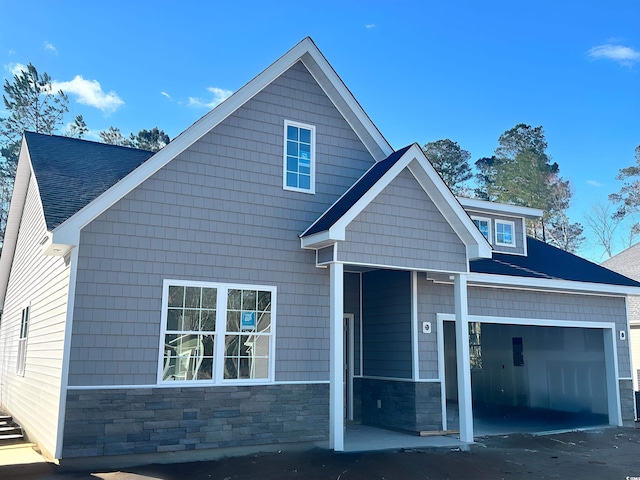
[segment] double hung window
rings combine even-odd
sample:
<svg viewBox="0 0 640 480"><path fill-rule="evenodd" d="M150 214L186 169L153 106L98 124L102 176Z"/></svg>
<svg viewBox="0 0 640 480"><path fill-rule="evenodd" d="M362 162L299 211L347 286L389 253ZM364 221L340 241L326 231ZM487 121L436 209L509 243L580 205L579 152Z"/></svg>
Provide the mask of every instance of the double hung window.
<svg viewBox="0 0 640 480"><path fill-rule="evenodd" d="M178 381L220 383L244 381L268 381L272 379L275 305L276 287L215 284L166 280L164 285L163 306L163 330L162 334L160 382Z"/></svg>
<svg viewBox="0 0 640 480"><path fill-rule="evenodd" d="M310 193L315 193L315 127L294 122L289 121L285 121L284 158L284 189Z"/></svg>
<svg viewBox="0 0 640 480"><path fill-rule="evenodd" d="M488 218L476 217L472 217L472 220L486 239L491 243L490 234L490 221Z"/></svg>
<svg viewBox="0 0 640 480"><path fill-rule="evenodd" d="M514 222L497 220L495 222L495 242L497 245L514 247L516 246L515 239L515 226Z"/></svg>

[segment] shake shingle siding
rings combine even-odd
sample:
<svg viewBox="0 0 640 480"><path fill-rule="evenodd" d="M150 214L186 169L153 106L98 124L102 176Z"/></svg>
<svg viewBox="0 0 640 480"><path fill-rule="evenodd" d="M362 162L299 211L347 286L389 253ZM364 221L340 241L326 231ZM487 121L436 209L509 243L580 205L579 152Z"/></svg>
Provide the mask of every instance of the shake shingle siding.
<svg viewBox="0 0 640 480"><path fill-rule="evenodd" d="M467 271L465 246L410 172L406 168L366 207L346 229L346 241L338 246L338 260L360 264L370 264L393 267L451 271Z"/></svg>
<svg viewBox="0 0 640 480"><path fill-rule="evenodd" d="M302 64L298 63L201 139L83 229L80 248L70 372L70 385L154 385L158 367L162 279L177 279L277 286L276 381L307 381L328 380L329 280L328 270L315 268L315 252L302 250L298 236L374 163L371 156ZM316 195L282 190L284 119L316 125Z"/></svg>

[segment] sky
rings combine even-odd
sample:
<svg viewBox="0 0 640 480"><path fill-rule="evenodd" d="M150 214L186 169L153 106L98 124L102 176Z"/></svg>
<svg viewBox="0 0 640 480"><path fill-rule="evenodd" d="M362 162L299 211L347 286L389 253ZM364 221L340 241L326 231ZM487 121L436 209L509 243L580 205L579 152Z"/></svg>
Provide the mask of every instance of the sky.
<svg viewBox="0 0 640 480"><path fill-rule="evenodd" d="M157 126L173 138L254 77L306 36L310 36L394 149L449 138L471 153L472 161L494 154L500 134L520 123L544 127L550 158L559 164L561 177L570 180L574 192L570 220L583 223L596 202L603 202L623 184L615 178L621 168L635 164L634 150L640 143L640 0L438 1L351 0L312 2L286 1L132 1L90 2L82 1L0 0L0 75L9 81L20 67L31 63L70 96L68 122L81 113L90 129L87 139L98 139L98 133L114 125L126 135ZM606 259L587 228L588 241L578 253L596 262ZM616 251L623 248L624 229L620 227ZM0 117L8 116L0 105Z"/></svg>

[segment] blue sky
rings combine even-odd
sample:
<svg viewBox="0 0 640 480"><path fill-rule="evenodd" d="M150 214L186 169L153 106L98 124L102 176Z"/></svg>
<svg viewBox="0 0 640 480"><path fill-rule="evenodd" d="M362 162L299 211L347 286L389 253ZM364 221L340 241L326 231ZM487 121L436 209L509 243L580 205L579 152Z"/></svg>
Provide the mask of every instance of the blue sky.
<svg viewBox="0 0 640 480"><path fill-rule="evenodd" d="M82 113L94 137L113 124L126 134L158 126L173 138L207 112L220 99L242 86L303 38L310 35L394 149L449 137L471 153L473 160L493 154L500 134L520 123L544 127L549 147L548 152L575 189L570 219L581 222L593 203L618 190L617 171L634 163L634 148L640 144L640 1L574 1L392 1L256 2L122 1L102 2L68 1L59 2L0 0L0 66L3 78L11 78L15 68L32 62L40 72L47 72L70 97L69 120ZM579 253L599 261L601 249L589 244Z"/></svg>

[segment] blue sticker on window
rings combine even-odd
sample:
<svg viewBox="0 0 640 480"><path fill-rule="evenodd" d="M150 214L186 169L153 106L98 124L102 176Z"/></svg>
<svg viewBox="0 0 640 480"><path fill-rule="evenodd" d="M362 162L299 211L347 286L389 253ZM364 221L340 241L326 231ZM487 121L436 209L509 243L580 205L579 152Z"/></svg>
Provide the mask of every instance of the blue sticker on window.
<svg viewBox="0 0 640 480"><path fill-rule="evenodd" d="M244 330L251 329L255 329L256 325L256 319L255 312L251 311L247 312L242 312L241 317L241 329Z"/></svg>

